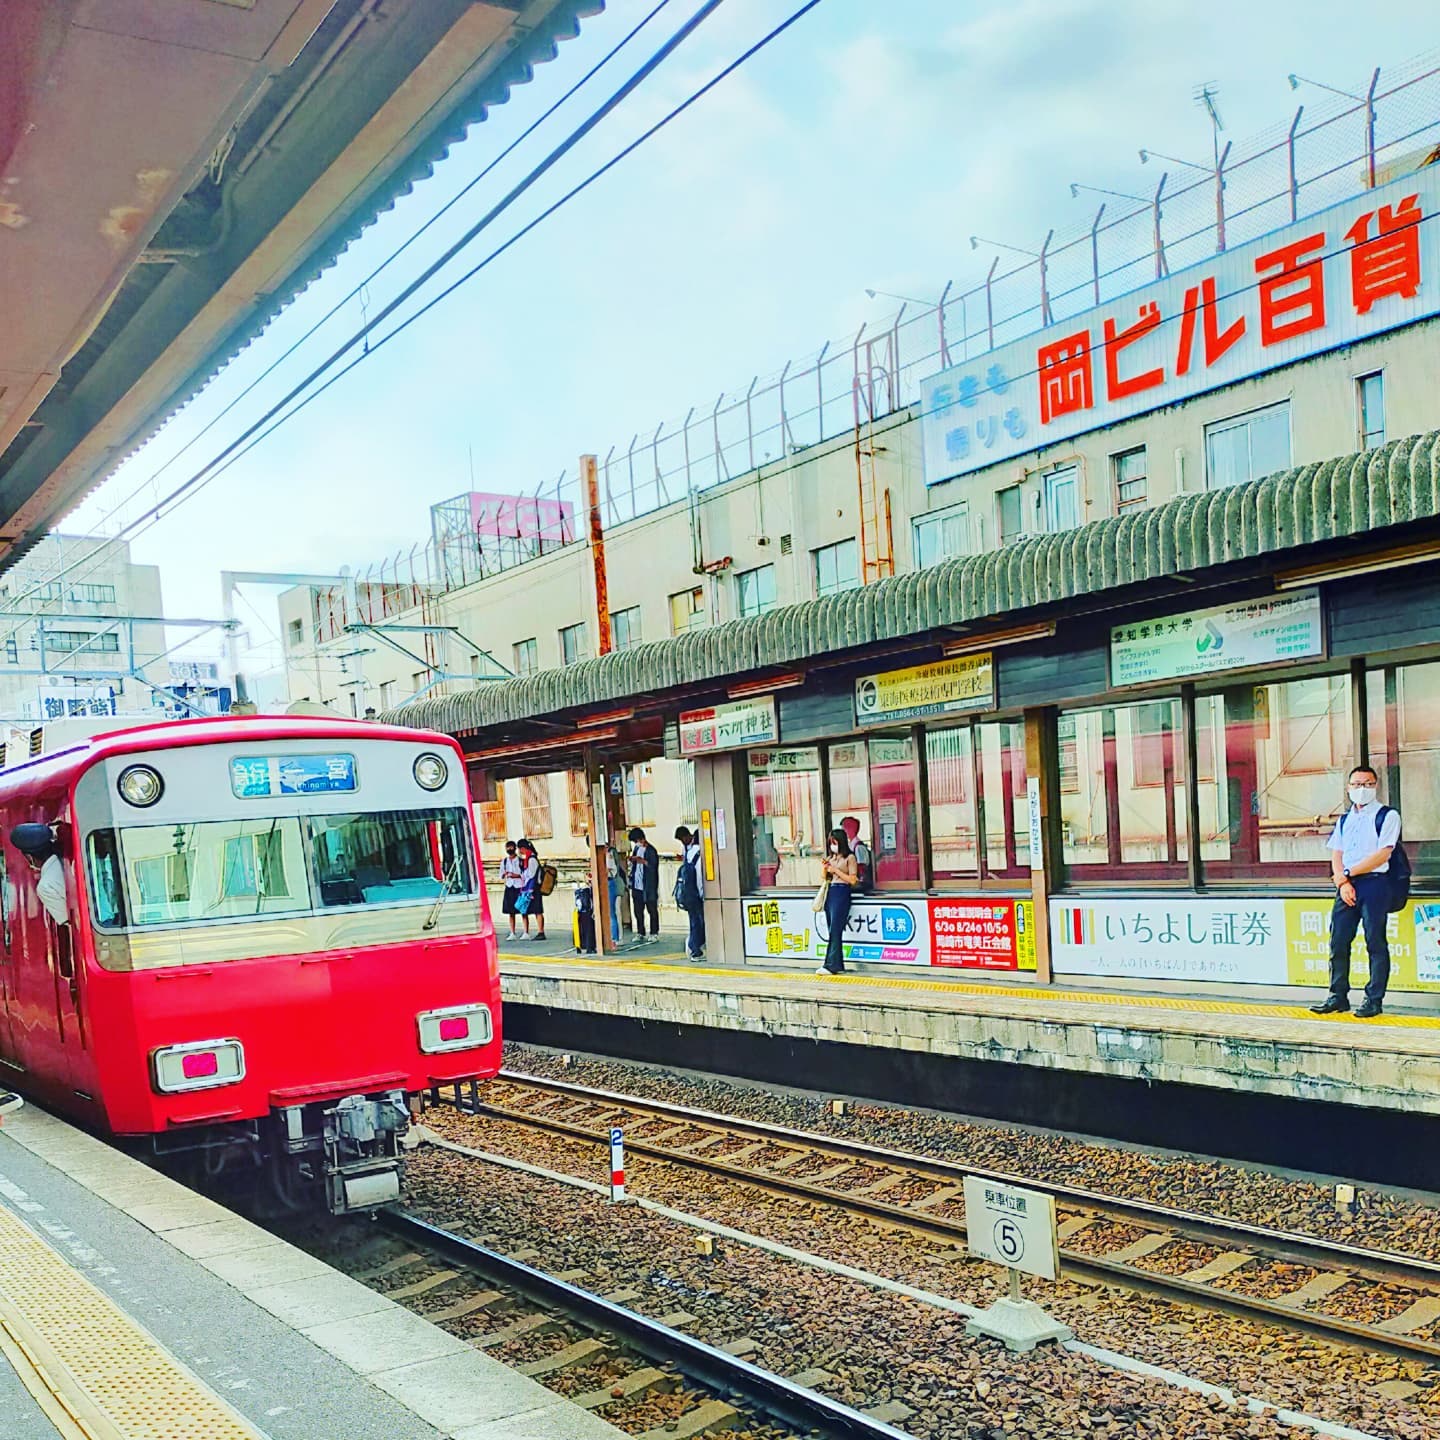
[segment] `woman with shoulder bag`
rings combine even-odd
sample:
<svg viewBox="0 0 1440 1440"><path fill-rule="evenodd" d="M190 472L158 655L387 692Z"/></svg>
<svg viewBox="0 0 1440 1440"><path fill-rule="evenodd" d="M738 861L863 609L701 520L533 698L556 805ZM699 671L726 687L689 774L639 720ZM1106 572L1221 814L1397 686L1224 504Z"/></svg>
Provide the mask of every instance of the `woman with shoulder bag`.
<svg viewBox="0 0 1440 1440"><path fill-rule="evenodd" d="M827 883L824 905L828 931L827 948L824 962L816 973L833 975L844 972L844 933L850 910L854 888L858 882L858 867L844 830L837 828L830 832L823 864Z"/></svg>

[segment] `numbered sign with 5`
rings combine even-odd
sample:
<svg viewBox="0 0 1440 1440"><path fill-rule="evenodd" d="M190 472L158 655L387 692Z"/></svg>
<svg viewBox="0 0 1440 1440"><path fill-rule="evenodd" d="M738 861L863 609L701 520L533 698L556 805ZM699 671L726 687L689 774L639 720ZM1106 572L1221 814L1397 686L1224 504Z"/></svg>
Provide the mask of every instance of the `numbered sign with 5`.
<svg viewBox="0 0 1440 1440"><path fill-rule="evenodd" d="M964 1182L968 1250L975 1256L1023 1273L1054 1280L1058 1273L1058 1249L1053 1196L1030 1190L996 1183L970 1176Z"/></svg>

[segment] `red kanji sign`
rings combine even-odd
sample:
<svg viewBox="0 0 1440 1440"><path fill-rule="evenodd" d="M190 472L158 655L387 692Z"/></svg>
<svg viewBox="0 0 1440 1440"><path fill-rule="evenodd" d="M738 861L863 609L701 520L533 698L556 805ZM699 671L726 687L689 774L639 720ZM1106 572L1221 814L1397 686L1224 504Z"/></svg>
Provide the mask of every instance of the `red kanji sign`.
<svg viewBox="0 0 1440 1440"><path fill-rule="evenodd" d="M1254 270L1261 278L1259 286L1261 344L1267 346L1324 328L1326 322L1323 266L1324 232L1319 232L1257 257ZM1266 275L1271 269L1278 273Z"/></svg>
<svg viewBox="0 0 1440 1440"><path fill-rule="evenodd" d="M1114 318L1107 318L1104 322L1105 363L1106 367L1107 399L1113 401L1136 394L1164 383L1165 375L1163 367L1156 367L1124 380L1119 376L1119 359L1122 351L1159 327L1161 320L1158 302L1151 300L1139 306L1139 316L1136 323L1118 332Z"/></svg>
<svg viewBox="0 0 1440 1440"><path fill-rule="evenodd" d="M1376 301L1392 295L1410 299L1418 295L1421 279L1420 239L1419 223L1422 217L1418 193L1404 197L1397 206L1382 206L1377 213L1368 210L1345 232L1353 247L1350 252L1352 299L1357 315L1365 315ZM1372 218L1377 220L1377 234L1371 239L1370 226Z"/></svg>
<svg viewBox="0 0 1440 1440"><path fill-rule="evenodd" d="M1051 423L1052 419L1094 407L1093 374L1090 333L1087 329L1040 347L1037 352L1037 363L1041 420L1042 425Z"/></svg>
<svg viewBox="0 0 1440 1440"><path fill-rule="evenodd" d="M1207 368L1214 365L1246 333L1247 321L1243 312L1223 332L1219 328L1217 305L1217 285L1214 277L1206 277L1199 286L1186 289L1175 375L1182 376L1190 371L1195 335L1197 311L1203 318L1204 362Z"/></svg>

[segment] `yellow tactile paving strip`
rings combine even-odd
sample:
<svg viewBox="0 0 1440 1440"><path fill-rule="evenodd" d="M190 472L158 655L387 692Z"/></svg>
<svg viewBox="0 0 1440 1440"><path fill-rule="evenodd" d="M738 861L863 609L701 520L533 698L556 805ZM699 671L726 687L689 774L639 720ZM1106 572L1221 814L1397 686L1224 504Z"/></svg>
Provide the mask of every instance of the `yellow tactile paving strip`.
<svg viewBox="0 0 1440 1440"><path fill-rule="evenodd" d="M1034 1001L1103 1005L1112 1011L1129 1008L1268 1019L1299 1019L1313 1024L1317 1019L1304 1005L1260 1004L1185 996L1141 995L1126 991L1080 991L1037 986L1008 986L1001 984L974 984L849 973L820 979L810 974L771 968L741 969L613 958L594 959L506 954L503 960L536 965L546 964L690 976L762 979L772 981L857 987L933 993L938 995L1017 998ZM1368 1028L1381 1026L1440 1031L1440 1015L1421 1015L1387 1011L1380 1017L1362 1022L1347 1014L1324 1017L1327 1023L1349 1023Z"/></svg>
<svg viewBox="0 0 1440 1440"><path fill-rule="evenodd" d="M11 1212L0 1206L0 1344L62 1437L89 1440L266 1440L261 1431L252 1427Z"/></svg>

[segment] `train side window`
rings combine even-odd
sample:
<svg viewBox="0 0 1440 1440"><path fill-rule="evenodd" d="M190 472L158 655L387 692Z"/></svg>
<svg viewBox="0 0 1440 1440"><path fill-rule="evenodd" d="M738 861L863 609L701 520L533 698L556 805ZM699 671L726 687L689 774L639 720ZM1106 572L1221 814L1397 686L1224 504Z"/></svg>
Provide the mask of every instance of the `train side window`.
<svg viewBox="0 0 1440 1440"><path fill-rule="evenodd" d="M93 915L97 925L103 928L123 928L127 923L120 873L116 832L112 829L102 829L90 832L86 842L87 868ZM7 946L8 942L8 912L7 908Z"/></svg>

